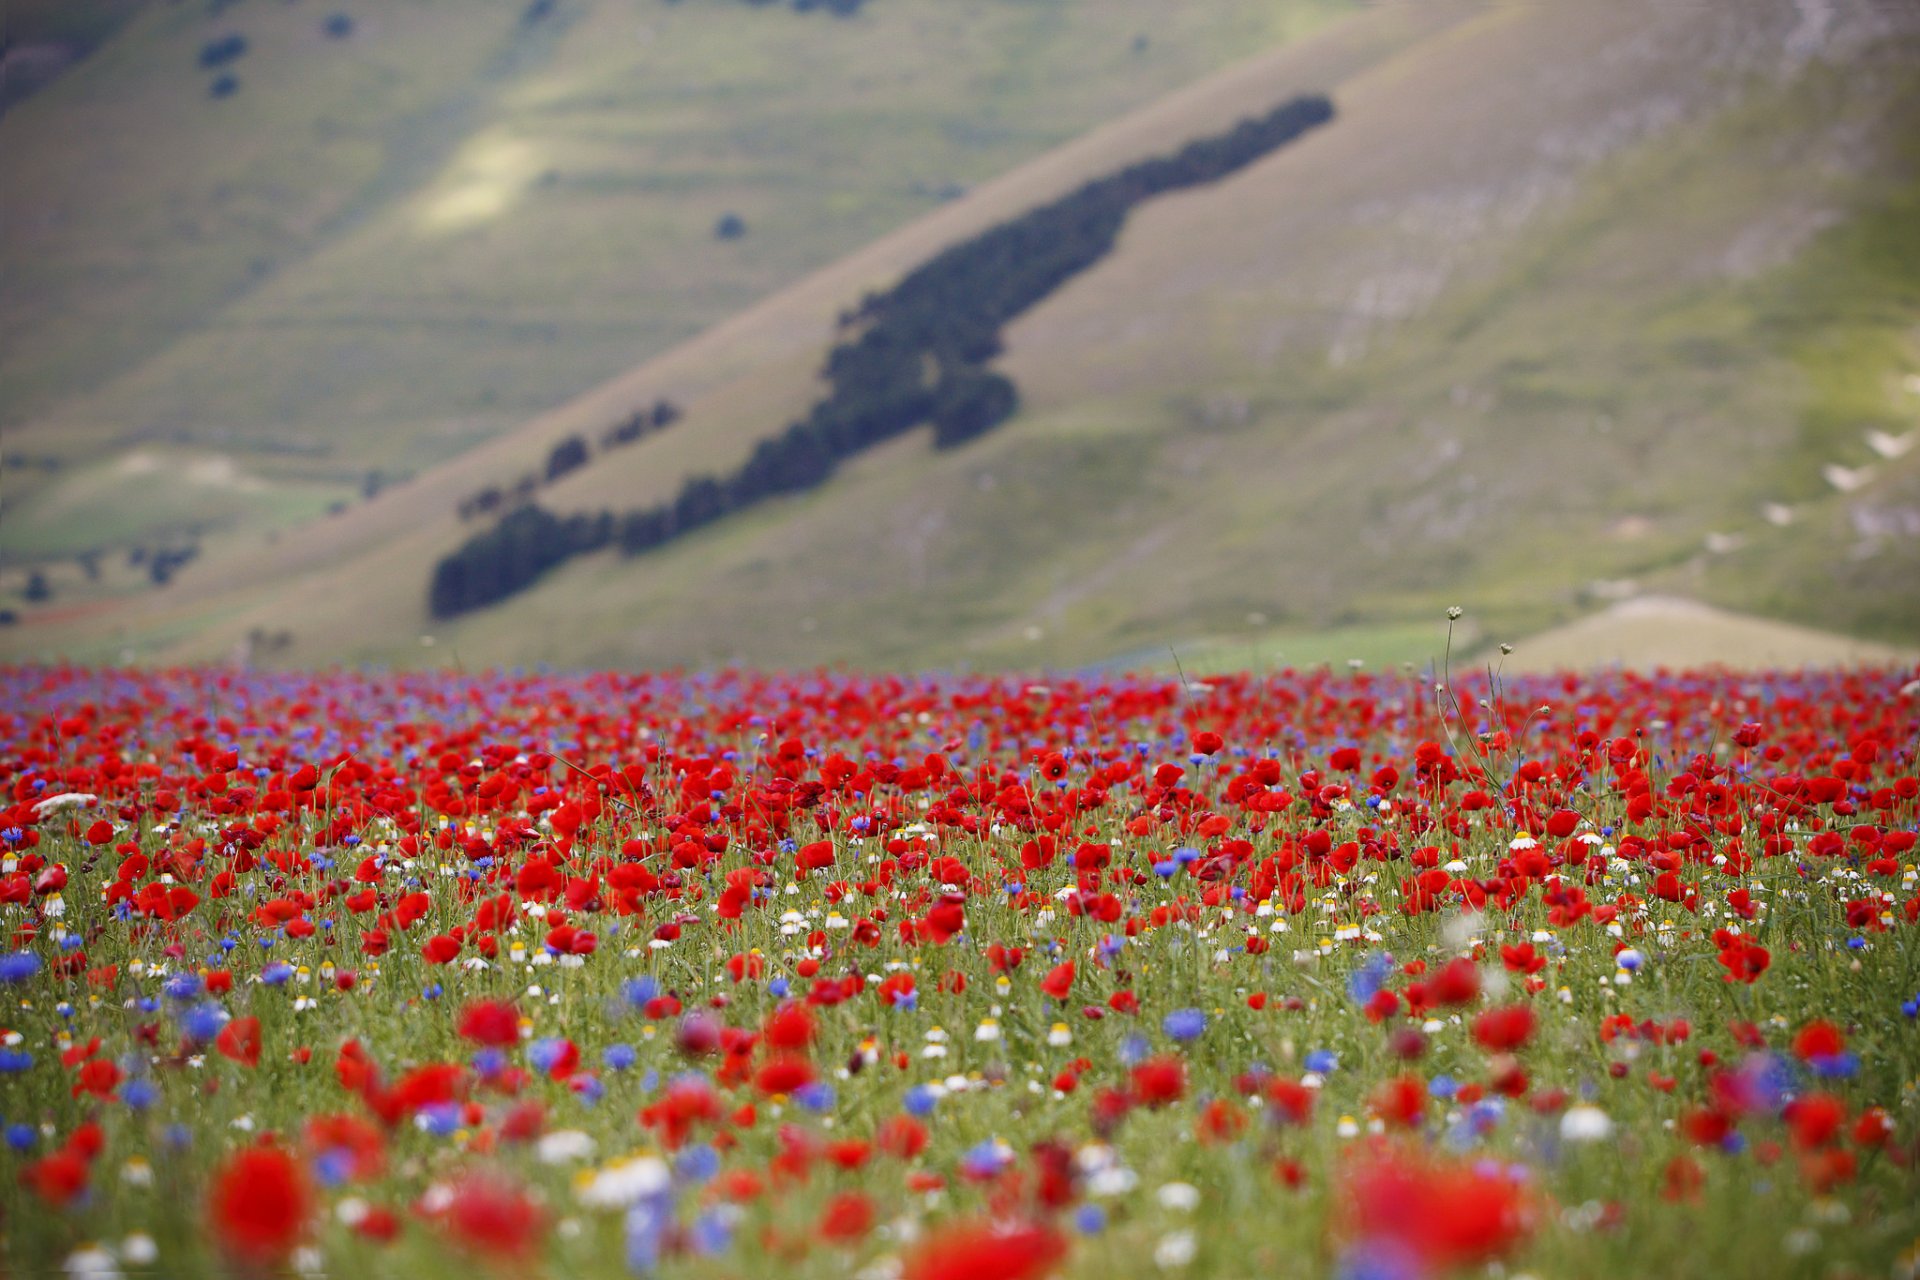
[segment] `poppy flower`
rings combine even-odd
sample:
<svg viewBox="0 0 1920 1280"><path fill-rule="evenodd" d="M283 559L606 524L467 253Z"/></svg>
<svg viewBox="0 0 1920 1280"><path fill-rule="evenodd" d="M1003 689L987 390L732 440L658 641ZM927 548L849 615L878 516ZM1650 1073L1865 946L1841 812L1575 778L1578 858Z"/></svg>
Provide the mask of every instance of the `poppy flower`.
<svg viewBox="0 0 1920 1280"><path fill-rule="evenodd" d="M79 1198L87 1190L90 1174L89 1161L70 1148L64 1148L25 1165L20 1172L20 1181L45 1203L53 1208L64 1208Z"/></svg>
<svg viewBox="0 0 1920 1280"><path fill-rule="evenodd" d="M1305 1125L1311 1121L1317 1092L1296 1081L1276 1077L1267 1084L1266 1091L1274 1118L1281 1123L1293 1125Z"/></svg>
<svg viewBox="0 0 1920 1280"><path fill-rule="evenodd" d="M875 1134L875 1143L883 1152L904 1160L912 1159L924 1150L929 1140L925 1126L911 1116L895 1115L882 1122Z"/></svg>
<svg viewBox="0 0 1920 1280"><path fill-rule="evenodd" d="M901 1280L1037 1280L1052 1273L1067 1256L1066 1239L1048 1227L1036 1225L998 1226L963 1221L934 1232L921 1241L904 1260Z"/></svg>
<svg viewBox="0 0 1920 1280"><path fill-rule="evenodd" d="M764 1064L755 1075L755 1086L763 1095L792 1094L817 1079L814 1068L808 1060L795 1056L775 1057Z"/></svg>
<svg viewBox="0 0 1920 1280"><path fill-rule="evenodd" d="M1382 1146L1366 1149L1341 1171L1340 1180L1346 1232L1362 1244L1385 1245L1411 1258L1424 1270L1434 1271L1484 1264L1514 1250L1532 1231L1537 1215L1530 1194L1501 1167L1442 1160L1416 1150Z"/></svg>
<svg viewBox="0 0 1920 1280"><path fill-rule="evenodd" d="M1782 1115L1792 1132L1795 1147L1801 1150L1813 1150L1829 1144L1841 1134L1847 1119L1846 1107L1840 1099L1825 1093L1809 1093L1797 1097L1786 1105Z"/></svg>
<svg viewBox="0 0 1920 1280"><path fill-rule="evenodd" d="M857 1192L842 1192L832 1197L822 1215L818 1229L822 1238L835 1243L848 1244L861 1240L871 1229L875 1220L875 1211L870 1198Z"/></svg>
<svg viewBox="0 0 1920 1280"><path fill-rule="evenodd" d="M1456 958L1441 968L1426 984L1428 995L1433 1003L1440 1006L1456 1006L1469 1004L1478 998L1481 988L1479 968L1470 959Z"/></svg>
<svg viewBox="0 0 1920 1280"><path fill-rule="evenodd" d="M476 1254L517 1263L526 1261L540 1246L546 1229L545 1214L521 1187L496 1173L476 1173L467 1175L451 1188L442 1218L442 1226L457 1244Z"/></svg>
<svg viewBox="0 0 1920 1280"><path fill-rule="evenodd" d="M1389 1125L1401 1128L1416 1127L1424 1116L1428 1093L1425 1083L1418 1076L1402 1075L1382 1082L1369 1096L1368 1105L1370 1111Z"/></svg>
<svg viewBox="0 0 1920 1280"><path fill-rule="evenodd" d="M790 1000L778 1007L767 1019L762 1029L763 1039L773 1048L790 1051L804 1051L814 1038L816 1028L813 1016L805 1004Z"/></svg>
<svg viewBox="0 0 1920 1280"><path fill-rule="evenodd" d="M219 1054L250 1068L257 1066L262 1049L260 1021L257 1017L247 1016L229 1021L215 1038L214 1045Z"/></svg>
<svg viewBox="0 0 1920 1280"><path fill-rule="evenodd" d="M520 1019L518 1009L509 1002L483 1000L471 1003L463 1010L458 1027L458 1035L481 1045L504 1048L518 1045L520 1037Z"/></svg>
<svg viewBox="0 0 1920 1280"><path fill-rule="evenodd" d="M1767 948L1744 938L1735 938L1724 946L1719 953L1718 961L1727 971L1724 980L1730 982L1739 981L1751 984L1758 981L1770 966L1771 956Z"/></svg>
<svg viewBox="0 0 1920 1280"><path fill-rule="evenodd" d="M1476 1016L1472 1025L1474 1039L1484 1048L1494 1053L1511 1053L1524 1046L1532 1036L1536 1020L1531 1006L1517 1005L1487 1010Z"/></svg>
<svg viewBox="0 0 1920 1280"><path fill-rule="evenodd" d="M1130 1079L1132 1096L1138 1102L1151 1108L1161 1108L1180 1100L1185 1094L1187 1086L1187 1068L1183 1060L1170 1054L1148 1059L1132 1067Z"/></svg>
<svg viewBox="0 0 1920 1280"><path fill-rule="evenodd" d="M303 1237L314 1201L304 1170L290 1155L276 1147L260 1144L235 1153L216 1170L209 1197L209 1217L213 1235L223 1250L245 1265L268 1266L284 1260Z"/></svg>

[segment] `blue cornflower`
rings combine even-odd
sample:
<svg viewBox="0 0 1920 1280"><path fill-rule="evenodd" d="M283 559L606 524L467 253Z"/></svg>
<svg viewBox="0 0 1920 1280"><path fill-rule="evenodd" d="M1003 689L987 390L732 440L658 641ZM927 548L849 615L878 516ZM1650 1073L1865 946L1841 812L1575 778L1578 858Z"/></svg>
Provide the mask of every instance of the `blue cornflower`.
<svg viewBox="0 0 1920 1280"><path fill-rule="evenodd" d="M42 962L37 954L29 951L16 951L0 957L0 982L15 983L27 980L39 972L42 966Z"/></svg>
<svg viewBox="0 0 1920 1280"><path fill-rule="evenodd" d="M1010 1157L1006 1149L992 1139L986 1139L969 1149L962 1157L962 1168L970 1176L984 1179L994 1177L1009 1163Z"/></svg>
<svg viewBox="0 0 1920 1280"><path fill-rule="evenodd" d="M529 1062L538 1070L544 1073L549 1072L561 1059L566 1051L566 1042L558 1038L543 1038L532 1041L527 1052Z"/></svg>
<svg viewBox="0 0 1920 1280"><path fill-rule="evenodd" d="M1163 1019L1162 1030L1170 1038L1179 1042L1190 1042L1203 1034L1208 1024L1207 1016L1200 1009L1185 1008L1170 1012Z"/></svg>
<svg viewBox="0 0 1920 1280"><path fill-rule="evenodd" d="M181 1014L180 1021L183 1032L197 1044L204 1044L214 1039L229 1020L227 1012L216 1003L208 1002L192 1006Z"/></svg>
<svg viewBox="0 0 1920 1280"><path fill-rule="evenodd" d="M637 1052L632 1045L621 1043L616 1043L607 1047L603 1053L603 1061L607 1069L618 1072L628 1070L637 1063Z"/></svg>
<svg viewBox="0 0 1920 1280"><path fill-rule="evenodd" d="M1860 1063L1857 1054L1850 1051L1844 1051L1836 1054L1815 1056L1809 1060L1808 1065L1815 1076L1828 1079L1850 1079L1858 1074Z"/></svg>
<svg viewBox="0 0 1920 1280"><path fill-rule="evenodd" d="M426 1131L438 1137L449 1137L461 1127L462 1109L457 1103L438 1103L422 1108L420 1114L422 1124Z"/></svg>
<svg viewBox="0 0 1920 1280"><path fill-rule="evenodd" d="M1382 952L1370 955L1364 965L1349 976L1347 986L1349 997L1358 1004L1365 1005L1380 991L1392 972L1392 960Z"/></svg>
<svg viewBox="0 0 1920 1280"><path fill-rule="evenodd" d="M738 1213L734 1206L722 1205L709 1208L696 1216L687 1228L687 1241L694 1253L702 1256L723 1253L731 1246L733 1233L732 1222Z"/></svg>
<svg viewBox="0 0 1920 1280"><path fill-rule="evenodd" d="M718 1172L721 1162L719 1155L711 1145L697 1144L682 1151L674 1161L674 1172L682 1181L698 1184L709 1180Z"/></svg>

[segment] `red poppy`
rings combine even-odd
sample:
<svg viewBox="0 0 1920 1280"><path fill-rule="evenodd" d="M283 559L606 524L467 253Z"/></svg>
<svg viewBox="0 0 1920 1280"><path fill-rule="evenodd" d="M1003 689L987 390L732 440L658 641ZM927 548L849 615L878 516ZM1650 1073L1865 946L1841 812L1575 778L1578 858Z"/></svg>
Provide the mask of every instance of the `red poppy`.
<svg viewBox="0 0 1920 1280"><path fill-rule="evenodd" d="M505 1260L524 1261L539 1248L545 1229L545 1216L539 1206L517 1185L494 1173L468 1175L452 1188L442 1223L455 1242L473 1252Z"/></svg>
<svg viewBox="0 0 1920 1280"><path fill-rule="evenodd" d="M1482 1047L1492 1052L1510 1053L1524 1046L1532 1036L1536 1020L1532 1009L1524 1004L1487 1010L1476 1016L1472 1025L1474 1038Z"/></svg>
<svg viewBox="0 0 1920 1280"><path fill-rule="evenodd" d="M270 1265L284 1260L304 1235L314 1199L300 1164L279 1148L263 1144L244 1149L230 1157L215 1174L208 1202L213 1234L223 1249L239 1261L253 1265Z"/></svg>
<svg viewBox="0 0 1920 1280"><path fill-rule="evenodd" d="M484 1000L470 1003L463 1011L457 1033L467 1039L483 1045L498 1047L508 1047L518 1044L520 1036L519 1012L512 1003L498 1001Z"/></svg>
<svg viewBox="0 0 1920 1280"><path fill-rule="evenodd" d="M220 1054L249 1068L257 1066L262 1049L261 1031L259 1019L253 1015L229 1021L215 1037L215 1048Z"/></svg>
<svg viewBox="0 0 1920 1280"><path fill-rule="evenodd" d="M1766 947L1737 936L1721 948L1718 961L1727 971L1724 980L1729 982L1742 981L1750 984L1756 982L1770 966L1771 955Z"/></svg>
<svg viewBox="0 0 1920 1280"><path fill-rule="evenodd" d="M1348 1233L1364 1241L1389 1243L1411 1255L1426 1269L1438 1270L1482 1264L1506 1254L1531 1232L1536 1214L1525 1189L1497 1166L1442 1161L1419 1152L1389 1147L1371 1147L1341 1172L1342 1194Z"/></svg>
<svg viewBox="0 0 1920 1280"><path fill-rule="evenodd" d="M1797 1033L1792 1045L1795 1056L1806 1061L1836 1057L1844 1052L1846 1044L1845 1036L1836 1026L1824 1020L1817 1019L1810 1022Z"/></svg>
<svg viewBox="0 0 1920 1280"><path fill-rule="evenodd" d="M811 1042L815 1033L815 1020L805 1004L794 1001L783 1003L768 1017L763 1028L764 1040L772 1047L783 1050L804 1051Z"/></svg>
<svg viewBox="0 0 1920 1280"><path fill-rule="evenodd" d="M1034 1280L1052 1273L1067 1255L1067 1240L1047 1226L1026 1225L1003 1228L977 1223L959 1223L928 1236L905 1260L902 1280Z"/></svg>
<svg viewBox="0 0 1920 1280"><path fill-rule="evenodd" d="M816 1078L812 1064L805 1059L795 1056L782 1056L771 1059L762 1066L755 1077L755 1086L763 1094L790 1094L810 1083Z"/></svg>
<svg viewBox="0 0 1920 1280"><path fill-rule="evenodd" d="M1479 970L1472 960L1457 957L1446 965L1426 983L1427 991L1432 1003L1443 1006L1464 1005L1473 1002L1480 995L1481 983Z"/></svg>
<svg viewBox="0 0 1920 1280"><path fill-rule="evenodd" d="M837 1243L853 1243L864 1237L872 1228L875 1218L874 1206L867 1197L857 1192L842 1192L832 1197L823 1213L818 1229L822 1238Z"/></svg>
<svg viewBox="0 0 1920 1280"><path fill-rule="evenodd" d="M1183 1060L1170 1054L1148 1059L1134 1066L1131 1073L1131 1091L1134 1100L1150 1108L1161 1108L1179 1100L1185 1095L1187 1085L1187 1068Z"/></svg>
<svg viewBox="0 0 1920 1280"><path fill-rule="evenodd" d="M928 1142L928 1135L925 1128L918 1120L906 1115L896 1115L882 1122L875 1134L875 1143L883 1152L901 1159L911 1159L924 1150Z"/></svg>
<svg viewBox="0 0 1920 1280"><path fill-rule="evenodd" d="M1299 1082L1282 1078L1275 1078L1267 1084L1267 1097L1272 1106L1275 1119L1283 1123L1295 1125L1304 1125L1310 1122L1317 1093Z"/></svg>
<svg viewBox="0 0 1920 1280"><path fill-rule="evenodd" d="M1424 1115L1428 1092L1424 1083L1418 1076L1404 1075L1386 1080L1376 1087L1369 1097L1368 1104L1370 1111L1391 1126L1409 1128L1417 1126Z"/></svg>
<svg viewBox="0 0 1920 1280"><path fill-rule="evenodd" d="M89 1177L89 1162L80 1154L68 1147L29 1163L20 1170L20 1181L45 1203L56 1208L63 1208L78 1198L87 1188Z"/></svg>

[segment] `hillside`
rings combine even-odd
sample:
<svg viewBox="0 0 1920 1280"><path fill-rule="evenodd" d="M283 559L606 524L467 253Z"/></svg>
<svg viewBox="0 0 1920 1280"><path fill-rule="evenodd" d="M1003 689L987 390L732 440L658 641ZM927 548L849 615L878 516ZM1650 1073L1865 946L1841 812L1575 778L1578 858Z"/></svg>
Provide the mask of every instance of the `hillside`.
<svg viewBox="0 0 1920 1280"><path fill-rule="evenodd" d="M167 591L48 611L6 636L10 648L146 658L223 655L253 635L266 659L496 662L1073 664L1208 637L1380 631L1467 602L1485 643L1523 635L1644 591L1685 594L1909 643L1920 633L1920 452L1900 452L1920 413L1908 376L1920 368L1920 247L1898 232L1920 189L1920 32L1902 12L1870 4L1638 3L1598 6L1383 5L1205 80L1014 171L583 397L338 519L207 555ZM1024 411L992 435L947 453L911 436L864 455L817 490L742 515L637 559L606 552L571 562L514 600L446 624L425 615L428 568L468 532L453 513L463 495L531 469L563 435L595 431L667 390L688 409L685 421L549 485L540 501L560 513L664 500L691 474L729 469L810 403L835 314L945 245L1100 174L1311 90L1332 95L1335 122L1225 181L1155 201L1130 219L1113 254L1014 323L997 367L1019 387Z"/></svg>
<svg viewBox="0 0 1920 1280"><path fill-rule="evenodd" d="M407 0L396 4L162 3L33 0L7 20L46 45L123 21L90 55L0 118L0 423L8 465L0 474L0 561L180 541L197 529L257 531L312 517L490 439L1095 125L1321 24L1348 0L1238 0L1172 9L1146 0L992 0L960 10L933 0L857 5L849 15L732 0Z"/></svg>

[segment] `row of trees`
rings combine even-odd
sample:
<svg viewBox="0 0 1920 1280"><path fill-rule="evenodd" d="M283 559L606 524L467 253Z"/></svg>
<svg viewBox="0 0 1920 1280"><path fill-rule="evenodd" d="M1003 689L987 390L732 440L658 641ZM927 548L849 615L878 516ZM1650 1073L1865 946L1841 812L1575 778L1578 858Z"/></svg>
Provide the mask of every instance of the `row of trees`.
<svg viewBox="0 0 1920 1280"><path fill-rule="evenodd" d="M433 616L444 618L490 605L521 591L547 571L571 557L604 548L614 539L615 519L610 511L560 517L530 502L511 511L495 525L463 543L461 547L437 563L430 586L429 603Z"/></svg>
<svg viewBox="0 0 1920 1280"><path fill-rule="evenodd" d="M986 364L1001 352L1003 326L1109 253L1131 209L1154 196L1223 178L1333 117L1332 102L1318 95L1294 99L1262 117L1244 120L1226 133L1192 142L1175 154L1137 163L950 247L841 318L842 339L831 349L822 372L829 392L801 419L758 445L744 465L728 476L694 476L672 501L630 512L618 520L618 543L627 554L642 553L771 497L808 490L826 481L843 461L921 425L931 424L936 448L955 448L994 429L1018 410L1018 389ZM492 535L482 533L448 558L464 561Z"/></svg>
<svg viewBox="0 0 1920 1280"><path fill-rule="evenodd" d="M588 464L594 456L585 438L576 434L563 438L550 449L542 473L525 472L511 487L489 486L463 498L457 507L460 518L464 521L495 514L530 501L543 484L551 484ZM665 429L680 419L682 411L670 401L661 398L649 407L644 407L604 430L598 440L603 451L624 447Z"/></svg>

